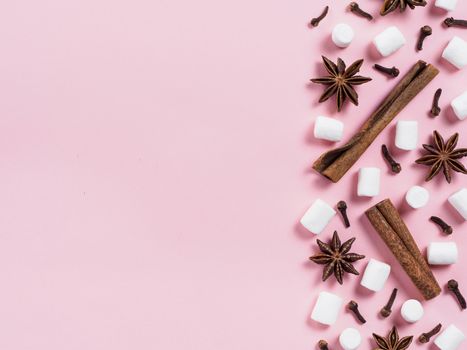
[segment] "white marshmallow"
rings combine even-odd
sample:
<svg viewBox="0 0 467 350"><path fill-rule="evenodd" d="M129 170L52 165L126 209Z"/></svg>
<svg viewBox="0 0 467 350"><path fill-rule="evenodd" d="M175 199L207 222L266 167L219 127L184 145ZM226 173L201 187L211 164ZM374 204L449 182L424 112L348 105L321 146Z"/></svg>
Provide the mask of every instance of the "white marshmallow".
<svg viewBox="0 0 467 350"><path fill-rule="evenodd" d="M316 199L300 220L301 224L312 233L317 234L321 233L337 212L329 205L321 199Z"/></svg>
<svg viewBox="0 0 467 350"><path fill-rule="evenodd" d="M378 195L380 190L380 174L381 172L379 168L373 167L367 167L365 168L361 168L359 172L357 192L358 196L362 196L373 197Z"/></svg>
<svg viewBox="0 0 467 350"><path fill-rule="evenodd" d="M464 120L467 116L467 89L464 93L452 100L451 105L455 113L459 120Z"/></svg>
<svg viewBox="0 0 467 350"><path fill-rule="evenodd" d="M368 289L376 292L382 290L389 276L391 269L390 265L379 261L375 259L371 259L368 263L364 273L360 284Z"/></svg>
<svg viewBox="0 0 467 350"><path fill-rule="evenodd" d="M467 65L467 42L459 37L455 36L449 43L443 52L442 57L459 69L461 69Z"/></svg>
<svg viewBox="0 0 467 350"><path fill-rule="evenodd" d="M362 339L360 333L357 329L353 328L345 328L341 333L339 337L339 342L341 346L344 350L356 350L361 344Z"/></svg>
<svg viewBox="0 0 467 350"><path fill-rule="evenodd" d="M435 6L439 8L441 8L447 11L453 11L455 8L457 4L457 0L436 0Z"/></svg>
<svg viewBox="0 0 467 350"><path fill-rule="evenodd" d="M394 26L391 26L379 34L374 38L373 42L376 48L383 57L387 57L405 45L406 39L398 28Z"/></svg>
<svg viewBox="0 0 467 350"><path fill-rule="evenodd" d="M432 242L429 246L427 251L428 259L429 264L434 265L447 265L456 263L458 259L458 250L456 242Z"/></svg>
<svg viewBox="0 0 467 350"><path fill-rule="evenodd" d="M311 319L322 324L329 325L334 324L337 320L343 302L342 298L334 294L328 292L322 291L319 295L311 315Z"/></svg>
<svg viewBox="0 0 467 350"><path fill-rule="evenodd" d="M315 138L336 142L341 140L343 135L344 129L344 124L340 121L336 119L330 118L323 116L317 116L314 127L314 134Z"/></svg>
<svg viewBox="0 0 467 350"><path fill-rule="evenodd" d="M410 188L406 194L405 198L407 202L412 208L416 209L424 207L428 202L430 196L428 190L420 186L414 186Z"/></svg>
<svg viewBox="0 0 467 350"><path fill-rule="evenodd" d="M465 338L465 336L455 325L451 325L443 331L434 341L435 345L442 350L457 350Z"/></svg>
<svg viewBox="0 0 467 350"><path fill-rule="evenodd" d="M352 41L354 37L354 30L349 25L344 23L340 23L335 26L332 32L332 40L336 46L340 47L341 48L345 48L349 46Z"/></svg>
<svg viewBox="0 0 467 350"><path fill-rule="evenodd" d="M418 140L418 121L397 121L396 131L395 144L399 149L406 150L413 150L417 148Z"/></svg>
<svg viewBox="0 0 467 350"><path fill-rule="evenodd" d="M448 198L449 203L453 206L464 219L467 220L467 188L462 188L457 192L452 195Z"/></svg>
<svg viewBox="0 0 467 350"><path fill-rule="evenodd" d="M404 320L410 323L414 323L418 321L423 317L424 311L422 304L417 300L413 299L408 299L410 300L405 301L402 306L401 309L401 315Z"/></svg>

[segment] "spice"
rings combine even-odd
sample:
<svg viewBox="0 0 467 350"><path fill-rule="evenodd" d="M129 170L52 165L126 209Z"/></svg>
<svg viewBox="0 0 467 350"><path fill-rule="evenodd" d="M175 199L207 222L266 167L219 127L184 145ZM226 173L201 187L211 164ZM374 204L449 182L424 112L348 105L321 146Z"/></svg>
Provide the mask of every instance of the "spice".
<svg viewBox="0 0 467 350"><path fill-rule="evenodd" d="M334 182L338 182L372 143L381 132L404 108L439 72L435 67L419 60L413 67L400 81L368 119L357 133L343 146L324 153L313 163L313 168L328 179Z"/></svg>
<svg viewBox="0 0 467 350"><path fill-rule="evenodd" d="M336 98L338 111L341 111L343 105L347 98L354 104L358 106L358 95L353 86L363 84L372 80L373 79L357 75L364 61L361 59L356 61L347 68L343 60L339 58L337 60L337 64L334 63L326 57L322 56L323 61L325 68L329 75L325 77L310 79L314 83L322 84L328 86L321 96L319 101L320 103L324 102L334 95L336 95Z"/></svg>
<svg viewBox="0 0 467 350"><path fill-rule="evenodd" d="M356 14L369 20L373 20L373 16L367 12L362 9L361 8L358 3L354 2L351 2L349 6L351 12Z"/></svg>
<svg viewBox="0 0 467 350"><path fill-rule="evenodd" d="M414 336L407 336L400 339L398 332L395 325L391 330L388 336L384 338L374 333L373 332L373 337L378 347L378 348L374 350L404 350L408 348L412 342Z"/></svg>
<svg viewBox="0 0 467 350"><path fill-rule="evenodd" d="M453 233L453 231L452 227L445 222L445 221L440 218L436 216L432 216L431 215L430 220L439 226L445 234L449 235Z"/></svg>
<svg viewBox="0 0 467 350"><path fill-rule="evenodd" d="M428 332L424 333L421 334L418 339L420 343L426 343L430 341L431 337L439 333L442 327L442 325L440 322L437 326Z"/></svg>
<svg viewBox="0 0 467 350"><path fill-rule="evenodd" d="M381 316L385 317L385 318L389 317L392 312L392 308L397 295L398 289L396 288L394 288L387 303L386 304L381 310L380 312Z"/></svg>
<svg viewBox="0 0 467 350"><path fill-rule="evenodd" d="M352 238L341 244L338 234L335 230L330 244L327 244L317 239L317 243L321 253L310 257L309 259L314 262L321 265L325 265L322 277L322 281L326 281L333 273L339 284L343 284L343 276L345 272L350 273L355 275L359 275L359 272L354 268L352 263L365 257L364 255L354 254L349 252L356 238Z"/></svg>
<svg viewBox="0 0 467 350"><path fill-rule="evenodd" d="M431 110L431 114L435 117L439 115L441 111L441 109L439 106L439 100L441 96L442 92L442 89L440 88L436 90L433 100L433 102Z"/></svg>
<svg viewBox="0 0 467 350"><path fill-rule="evenodd" d="M424 0L385 0L381 9L380 12L381 15L384 16L394 11L398 8L399 8L401 12L405 11L406 8L409 7L413 9L417 6L426 6L427 2Z"/></svg>
<svg viewBox="0 0 467 350"><path fill-rule="evenodd" d="M319 350L329 350L328 345L328 344L325 340L321 340L318 342L318 346Z"/></svg>
<svg viewBox="0 0 467 350"><path fill-rule="evenodd" d="M345 227L348 228L350 227L350 222L347 213L347 205L345 201L339 201L337 204L337 208L339 212L340 212L344 222Z"/></svg>
<svg viewBox="0 0 467 350"><path fill-rule="evenodd" d="M317 27L322 20L327 16L329 10L329 6L326 6L323 11L318 17L314 18L310 21L310 25L314 27Z"/></svg>
<svg viewBox="0 0 467 350"><path fill-rule="evenodd" d="M358 308L358 304L355 301L351 300L348 304L348 309L352 311L359 322L363 324L367 322L360 312Z"/></svg>
<svg viewBox="0 0 467 350"><path fill-rule="evenodd" d="M392 77L396 77L399 75L400 71L395 67L394 66L390 68L377 64L375 64L374 67L375 69Z"/></svg>
<svg viewBox="0 0 467 350"><path fill-rule="evenodd" d="M446 142L436 129L433 133L433 145L422 144L424 149L430 153L416 160L416 163L419 164L431 167L425 181L429 181L443 170L444 175L447 182L451 183L451 172L453 171L458 172L463 174L467 174L467 170L459 160L463 157L467 156L467 148L462 148L456 149L458 141L459 135L458 133L453 134Z"/></svg>
<svg viewBox="0 0 467 350"><path fill-rule="evenodd" d="M447 288L454 294L460 305L462 309L466 309L467 307L466 301L464 297L461 293L459 289L459 286L457 281L453 279L452 279L448 281Z"/></svg>
<svg viewBox="0 0 467 350"><path fill-rule="evenodd" d="M370 222L376 231L396 258L407 274L426 300L432 299L441 293L441 289L409 230L400 216L397 210L388 198L368 209L365 213Z"/></svg>
<svg viewBox="0 0 467 350"><path fill-rule="evenodd" d="M456 26L459 27L467 28L467 20L457 19L455 19L452 17L448 18L447 17L444 21L444 24L448 27Z"/></svg>
<svg viewBox="0 0 467 350"><path fill-rule="evenodd" d="M394 159L390 153L386 145L384 143L382 146L382 153L384 158L389 164L391 168L392 172L396 173L400 173L401 171L401 165L397 162Z"/></svg>
<svg viewBox="0 0 467 350"><path fill-rule="evenodd" d="M432 35L432 29L430 26L426 25L420 29L420 35L417 44L417 50L420 51L423 49L423 45L424 41L428 36Z"/></svg>

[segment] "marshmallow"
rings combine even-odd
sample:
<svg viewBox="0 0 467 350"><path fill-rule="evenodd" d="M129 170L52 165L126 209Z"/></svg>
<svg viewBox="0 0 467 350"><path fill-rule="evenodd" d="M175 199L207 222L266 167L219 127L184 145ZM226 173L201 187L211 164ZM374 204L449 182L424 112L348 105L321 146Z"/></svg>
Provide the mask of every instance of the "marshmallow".
<svg viewBox="0 0 467 350"><path fill-rule="evenodd" d="M449 43L443 52L442 57L459 69L461 69L467 65L467 42L459 37L455 36Z"/></svg>
<svg viewBox="0 0 467 350"><path fill-rule="evenodd" d="M391 269L390 265L379 261L375 259L370 259L364 272L363 277L360 284L368 289L376 292L382 290L389 276Z"/></svg>
<svg viewBox="0 0 467 350"><path fill-rule="evenodd" d="M336 142L341 140L343 135L344 128L344 124L339 120L322 116L317 116L314 127L314 134L315 138Z"/></svg>
<svg viewBox="0 0 467 350"><path fill-rule="evenodd" d="M464 120L467 116L467 89L464 93L457 97L451 102L451 106L459 120Z"/></svg>
<svg viewBox="0 0 467 350"><path fill-rule="evenodd" d="M408 299L410 300L405 301L402 306L401 309L401 315L404 320L410 323L414 323L418 321L423 317L424 311L422 304L417 300L413 299Z"/></svg>
<svg viewBox="0 0 467 350"><path fill-rule="evenodd" d="M465 338L465 336L455 325L451 325L443 331L435 340L434 342L437 347L442 350L457 350Z"/></svg>
<svg viewBox="0 0 467 350"><path fill-rule="evenodd" d="M347 328L342 331L342 332L339 337L339 342L341 346L344 350L355 350L360 346L362 339L360 333L357 329L353 328Z"/></svg>
<svg viewBox="0 0 467 350"><path fill-rule="evenodd" d="M405 38L398 28L394 26L391 26L378 35L374 38L373 42L376 48L382 56L386 57L390 55L395 52L407 43Z"/></svg>
<svg viewBox="0 0 467 350"><path fill-rule="evenodd" d="M328 292L322 291L319 295L311 315L311 319L322 324L329 325L334 324L337 320L343 302L342 298L334 294Z"/></svg>
<svg viewBox="0 0 467 350"><path fill-rule="evenodd" d="M373 197L379 195L380 185L380 169L375 167L367 167L365 168L361 168L359 172L357 192L358 196L362 196Z"/></svg>
<svg viewBox="0 0 467 350"><path fill-rule="evenodd" d="M335 26L332 32L332 40L336 46L340 47L341 48L345 48L349 46L352 41L354 37L354 30L349 25L344 23L340 23Z"/></svg>
<svg viewBox="0 0 467 350"><path fill-rule="evenodd" d="M462 188L462 189L452 195L448 198L449 203L453 206L464 219L467 220L467 188Z"/></svg>
<svg viewBox="0 0 467 350"><path fill-rule="evenodd" d="M337 213L334 209L321 199L316 199L314 203L310 207L303 216L300 221L301 224L312 233L317 234L321 233L329 222L334 216Z"/></svg>
<svg viewBox="0 0 467 350"><path fill-rule="evenodd" d="M458 258L458 253L457 244L454 242L433 242L429 245L427 253L428 259L429 264L434 265L447 265L456 263Z"/></svg>
<svg viewBox="0 0 467 350"><path fill-rule="evenodd" d="M416 209L424 207L428 202L430 196L428 190L420 186L412 186L406 194L405 198L407 202L412 208Z"/></svg>
<svg viewBox="0 0 467 350"><path fill-rule="evenodd" d="M453 11L455 8L457 4L457 0L436 0L435 5L436 7L441 8L447 11Z"/></svg>
<svg viewBox="0 0 467 350"><path fill-rule="evenodd" d="M418 140L418 121L397 121L396 131L395 144L399 149L406 150L413 150L417 148Z"/></svg>

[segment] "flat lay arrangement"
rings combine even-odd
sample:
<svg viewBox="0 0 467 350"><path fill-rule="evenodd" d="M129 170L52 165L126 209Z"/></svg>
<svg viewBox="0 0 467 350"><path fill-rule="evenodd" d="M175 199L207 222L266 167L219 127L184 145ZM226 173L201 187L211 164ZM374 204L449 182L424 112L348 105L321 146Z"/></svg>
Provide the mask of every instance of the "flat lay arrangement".
<svg viewBox="0 0 467 350"><path fill-rule="evenodd" d="M345 308L355 316L355 323L336 331L331 338L322 338L316 330L316 347L322 350L341 348L345 350L367 349L369 345L363 343L368 340L372 349L395 350L434 346L442 350L453 350L467 348L465 324L450 324L443 320L443 313L440 308L438 319L431 321L433 327L416 335L410 326L427 317L424 306L428 303L435 305L440 298L449 298L458 305L459 314L466 309L463 287L456 279L465 273L462 269L453 271L450 280L438 280L435 268L446 268L457 263L464 247L458 245L454 236L465 234L462 224L467 218L467 173L465 158L467 154L467 127L463 121L467 116L467 79L463 86L458 86L458 94L449 102L440 103L447 80L437 78L441 71L447 70L452 74L460 74L467 64L467 30L466 13L457 13L457 0L415 1L383 0L379 13L371 13L357 2L329 4L309 22L309 30L318 37L321 26L333 12L341 13L340 18L347 16L361 16L361 28L365 28L380 17L401 16L408 22L417 11L434 11L428 23L423 23L418 33L406 33L395 24L382 29L369 44L375 61L391 56L400 50L413 50L413 64L408 71L401 70L395 60L393 67L375 63L372 67L359 56L346 63L339 55L347 50L358 37L358 29L346 23L332 23L332 34L326 38L336 47L334 56L316 54L316 62L322 61L322 77L311 77L311 84L323 85L323 91L313 88L313 96L320 103L336 103L333 115L319 115L315 117L313 134L315 138L332 145L312 163L313 176L322 176L335 187L349 172L356 175L353 199L316 197L299 222L312 235L319 235L310 262L317 264L314 273L322 274L322 286L316 289L317 296L311 314L311 321L332 328ZM449 223L435 213L425 212L426 222L431 222L440 235L436 241L426 241L420 233L415 234L403 219L411 211L423 212L433 196L423 183L440 179L438 187L456 220ZM351 122L350 118L343 119L340 115L358 113L359 100L365 97L360 92L360 85L373 83L372 75L384 74L392 88L373 86L381 92L380 100L371 114L348 140L341 144L347 124ZM371 200L378 197L384 184L386 172L398 179L398 185L407 188L404 198L380 198L361 213L362 220L367 220L368 233L354 232L347 211L352 209L352 201ZM362 292L362 288L373 293L390 293L388 302L381 306L380 319L390 326L384 334L361 332L358 325L367 325L365 303L369 292ZM348 279L360 278L359 299L345 300L338 294L325 289L332 275L340 286ZM453 35L449 42L438 48L440 60L429 63L422 59L424 50L439 44L436 39L437 32L449 30L452 26L465 31L465 35ZM384 255L392 255L400 268L372 257L368 250L363 256L355 245L362 234L369 235L377 244L374 249L382 250ZM446 117L446 109L450 109L451 121L458 124L456 133L449 134L435 127L430 135L423 135L421 130L426 130L433 119ZM426 89L433 91L432 99L425 101L425 109L419 111L422 118L407 119L404 111ZM374 153L372 157L382 157L389 168L366 166L354 167L359 160L370 148ZM389 275L399 273L405 282L389 291L386 286ZM411 166L425 177L418 182L404 176L404 169ZM409 280L413 285L410 299L398 300L398 290L406 288ZM393 141L388 144L378 138L385 128L394 128ZM417 35L416 47L408 47L406 37ZM413 151L417 157L410 163L402 155ZM374 152L373 143L380 144L380 152ZM396 317L393 310L395 303L399 304ZM451 186L454 177L461 185ZM341 216L341 222L336 224L335 216Z"/></svg>

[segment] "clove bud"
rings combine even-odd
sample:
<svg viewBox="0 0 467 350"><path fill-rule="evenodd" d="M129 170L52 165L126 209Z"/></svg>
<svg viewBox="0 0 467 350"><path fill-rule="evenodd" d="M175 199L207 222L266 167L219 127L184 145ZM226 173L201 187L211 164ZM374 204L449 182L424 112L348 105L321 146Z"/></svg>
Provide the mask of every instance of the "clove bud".
<svg viewBox="0 0 467 350"><path fill-rule="evenodd" d="M440 218L436 216L432 216L431 215L430 220L436 224L441 228L444 233L449 235L453 233L453 231L452 227L445 222L445 221Z"/></svg>
<svg viewBox="0 0 467 350"><path fill-rule="evenodd" d="M458 283L456 280L452 279L448 281L447 288L454 294L460 305L462 309L466 309L467 307L466 301L464 297L461 293L459 289Z"/></svg>
<svg viewBox="0 0 467 350"><path fill-rule="evenodd" d="M467 20L457 19L452 18L454 17L449 17L444 20L444 24L448 27L456 26L460 27L467 28Z"/></svg>
<svg viewBox="0 0 467 350"><path fill-rule="evenodd" d="M439 333L442 327L442 324L440 323L434 328L428 332L424 333L421 334L418 339L420 343L426 343L430 341L431 337Z"/></svg>
<svg viewBox="0 0 467 350"><path fill-rule="evenodd" d="M350 222L347 213L347 206L346 202L341 200L337 204L337 208L338 210L341 214L343 218L344 224L344 225L346 228L350 227Z"/></svg>
<svg viewBox="0 0 467 350"><path fill-rule="evenodd" d="M349 6L351 12L356 14L369 20L373 20L373 16L367 12L360 8L359 4L355 2L351 2Z"/></svg>
<svg viewBox="0 0 467 350"><path fill-rule="evenodd" d="M375 69L392 77L396 77L398 76L400 72L398 68L394 67L394 66L390 68L382 66L378 64L375 64L374 67Z"/></svg>
<svg viewBox="0 0 467 350"><path fill-rule="evenodd" d="M323 11L318 17L314 18L310 21L310 25L314 27L317 27L321 21L325 18L328 13L329 9L329 6L326 6Z"/></svg>
<svg viewBox="0 0 467 350"><path fill-rule="evenodd" d="M387 317L392 313L392 307L396 298L398 290L397 288L394 288L388 301L386 305L381 309L380 314L384 317L386 318Z"/></svg>
<svg viewBox="0 0 467 350"><path fill-rule="evenodd" d="M319 350L329 350L328 345L328 344L325 340L321 340L318 342L318 346Z"/></svg>
<svg viewBox="0 0 467 350"><path fill-rule="evenodd" d="M439 115L441 111L441 109L439 106L439 101L442 93L442 89L440 88L436 90L433 100L433 102L431 110L431 114L435 117Z"/></svg>
<svg viewBox="0 0 467 350"><path fill-rule="evenodd" d="M426 25L420 29L420 35L417 44L417 50L420 51L423 49L423 45L424 41L428 36L432 35L432 29L430 26Z"/></svg>
<svg viewBox="0 0 467 350"><path fill-rule="evenodd" d="M356 317L358 321L362 323L363 324L367 322L360 312L358 308L358 304L355 301L351 300L348 304L348 309L352 311Z"/></svg>
<svg viewBox="0 0 467 350"><path fill-rule="evenodd" d="M391 167L392 172L396 173L400 173L401 171L401 165L394 160L394 159L389 152L389 151L386 145L384 143L382 146L382 152L384 159L388 162Z"/></svg>

